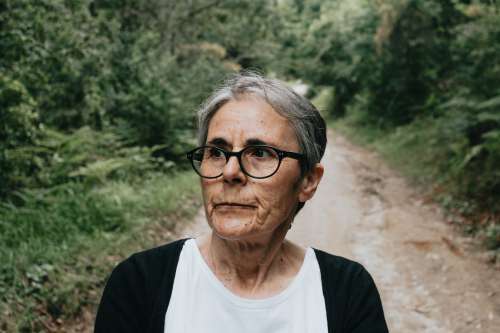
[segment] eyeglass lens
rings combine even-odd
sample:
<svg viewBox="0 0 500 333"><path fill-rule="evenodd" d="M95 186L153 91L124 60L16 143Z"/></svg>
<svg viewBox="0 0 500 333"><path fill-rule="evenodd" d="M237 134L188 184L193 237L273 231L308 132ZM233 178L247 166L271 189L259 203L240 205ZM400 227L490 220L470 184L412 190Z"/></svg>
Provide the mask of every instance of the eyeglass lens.
<svg viewBox="0 0 500 333"><path fill-rule="evenodd" d="M249 146L244 149L241 154L241 167L243 171L252 177L260 178L269 176L275 172L279 166L280 162L280 159L276 151L268 147L259 147ZM217 177L221 175L227 162L226 157L223 150L213 147L202 147L193 153L193 164L197 172L203 177Z"/></svg>

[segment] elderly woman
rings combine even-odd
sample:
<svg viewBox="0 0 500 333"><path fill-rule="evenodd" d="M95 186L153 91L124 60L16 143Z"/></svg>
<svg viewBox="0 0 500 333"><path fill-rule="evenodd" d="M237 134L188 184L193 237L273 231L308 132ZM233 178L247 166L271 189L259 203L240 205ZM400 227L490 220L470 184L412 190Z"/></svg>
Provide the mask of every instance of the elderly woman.
<svg viewBox="0 0 500 333"><path fill-rule="evenodd" d="M96 319L95 332L143 332L190 333L195 332L216 333L233 332L266 333L387 332L381 301L372 278L360 264L311 248L304 248L285 239L296 215L306 201L312 198L323 175L323 167L320 163L326 144L325 122L312 104L277 80L267 79L253 73L244 73L233 77L210 97L199 112L199 147L186 154L200 178L206 216L211 233L195 239L184 239L133 255L115 268L106 285Z"/></svg>

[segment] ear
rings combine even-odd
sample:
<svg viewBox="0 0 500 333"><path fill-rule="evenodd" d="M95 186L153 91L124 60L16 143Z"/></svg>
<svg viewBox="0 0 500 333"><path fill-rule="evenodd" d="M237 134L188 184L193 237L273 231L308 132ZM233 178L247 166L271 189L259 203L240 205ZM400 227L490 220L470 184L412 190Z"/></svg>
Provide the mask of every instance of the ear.
<svg viewBox="0 0 500 333"><path fill-rule="evenodd" d="M323 166L318 162L309 173L302 180L299 189L299 198L298 196L300 202L305 202L312 198L319 184L324 172Z"/></svg>

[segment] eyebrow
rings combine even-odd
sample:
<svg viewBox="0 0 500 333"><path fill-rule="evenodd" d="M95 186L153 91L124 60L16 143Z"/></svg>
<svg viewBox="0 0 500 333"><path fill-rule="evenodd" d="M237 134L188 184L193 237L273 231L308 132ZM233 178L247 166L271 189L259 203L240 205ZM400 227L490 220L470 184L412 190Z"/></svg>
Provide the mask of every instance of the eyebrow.
<svg viewBox="0 0 500 333"><path fill-rule="evenodd" d="M224 138L220 137L216 137L207 142L207 144L208 144L216 146L222 146L227 147L228 145L227 141Z"/></svg>
<svg viewBox="0 0 500 333"><path fill-rule="evenodd" d="M246 141L246 145L268 145L270 144L260 139L255 138L251 138L247 140Z"/></svg>
<svg viewBox="0 0 500 333"><path fill-rule="evenodd" d="M227 147L231 145L223 138L221 137L216 137L207 142L207 144L208 144L220 147ZM270 145L270 144L260 139L256 138L250 138L245 141L245 146L256 145Z"/></svg>

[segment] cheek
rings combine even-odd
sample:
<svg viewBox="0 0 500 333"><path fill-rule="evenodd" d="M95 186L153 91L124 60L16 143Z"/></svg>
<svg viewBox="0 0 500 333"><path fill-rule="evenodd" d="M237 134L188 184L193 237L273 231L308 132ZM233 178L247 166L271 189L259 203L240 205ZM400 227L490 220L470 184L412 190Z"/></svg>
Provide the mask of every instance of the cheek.
<svg viewBox="0 0 500 333"><path fill-rule="evenodd" d="M219 186L215 182L203 179L202 179L200 183L201 187L203 200L204 202L205 210L207 217L212 215L213 210L213 200L216 194L221 192L220 191L217 187Z"/></svg>
<svg viewBox="0 0 500 333"><path fill-rule="evenodd" d="M275 222L282 223L290 214L295 207L297 199L297 195L295 190L290 184L287 186L261 186L255 189L255 196L259 201L259 208L257 215L257 222L260 224L271 222Z"/></svg>

